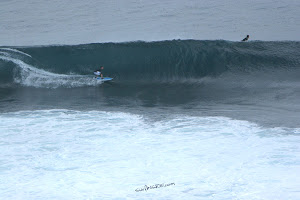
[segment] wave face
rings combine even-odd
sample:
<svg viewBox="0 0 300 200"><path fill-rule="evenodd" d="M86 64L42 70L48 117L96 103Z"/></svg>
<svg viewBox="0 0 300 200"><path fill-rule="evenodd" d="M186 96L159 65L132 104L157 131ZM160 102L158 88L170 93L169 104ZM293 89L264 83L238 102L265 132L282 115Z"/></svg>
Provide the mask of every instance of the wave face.
<svg viewBox="0 0 300 200"><path fill-rule="evenodd" d="M42 87L73 87L90 85L90 79L93 71L103 65L105 68L104 75L113 77L118 81L129 81L133 82L142 81L150 82L197 81L204 77L218 77L225 74L237 74L250 75L256 72L272 72L277 71L282 77L282 72L299 71L300 65L300 42L251 42L247 43L237 42L218 41L174 40L173 41L153 42L108 43L98 44L89 44L70 46L48 46L7 48L7 47L0 48L0 84L5 85L15 83L27 86ZM252 81L255 82L255 76Z"/></svg>

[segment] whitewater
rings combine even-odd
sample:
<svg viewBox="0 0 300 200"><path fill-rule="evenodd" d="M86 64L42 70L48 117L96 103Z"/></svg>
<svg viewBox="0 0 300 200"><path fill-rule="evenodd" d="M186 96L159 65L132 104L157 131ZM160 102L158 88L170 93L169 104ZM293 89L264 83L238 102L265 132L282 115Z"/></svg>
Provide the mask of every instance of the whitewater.
<svg viewBox="0 0 300 200"><path fill-rule="evenodd" d="M68 110L41 110L39 111L25 111L2 114L0 119L2 164L1 171L1 189L6 199L149 199L286 199L297 199L299 195L298 191L299 181L297 175L299 171L299 137L300 129L264 128L245 121L234 120L223 117L200 117L178 116L152 122L143 116L117 112L105 112L97 111L83 112ZM155 189L142 192L134 191L143 186L174 182L175 186ZM100 130L95 124L101 124Z"/></svg>
<svg viewBox="0 0 300 200"><path fill-rule="evenodd" d="M285 199L296 200L300 198L299 182L300 168L300 63L299 20L300 2L291 0L285 1L215 1L211 2L190 0L184 1L146 1L142 0L118 1L47 1L35 0L23 1L0 1L1 30L0 35L0 199L79 199L182 199L247 200L251 199L278 200ZM92 72L104 65L104 76L113 77L113 81L104 83L95 81ZM248 33L250 37L249 42L240 42Z"/></svg>

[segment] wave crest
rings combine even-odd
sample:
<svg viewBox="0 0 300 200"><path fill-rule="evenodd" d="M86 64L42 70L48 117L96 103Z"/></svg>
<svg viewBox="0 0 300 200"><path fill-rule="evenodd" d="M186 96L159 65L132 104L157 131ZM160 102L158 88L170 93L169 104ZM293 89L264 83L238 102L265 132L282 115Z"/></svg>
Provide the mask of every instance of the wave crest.
<svg viewBox="0 0 300 200"><path fill-rule="evenodd" d="M119 81L174 82L198 81L206 77L219 77L224 74L228 73L236 75L241 74L251 75L251 73L268 72L278 71L279 73L296 69L299 71L300 61L300 42L248 42L208 41L186 40L172 40L174 41L145 42L111 43L56 46L25 47L9 48L0 48L0 77L7 82L12 81L26 86L43 87L74 87L90 85L96 85L91 80L92 72L101 66L105 66L104 75L112 77ZM11 69L17 67L17 71ZM12 77L7 79L3 77Z"/></svg>

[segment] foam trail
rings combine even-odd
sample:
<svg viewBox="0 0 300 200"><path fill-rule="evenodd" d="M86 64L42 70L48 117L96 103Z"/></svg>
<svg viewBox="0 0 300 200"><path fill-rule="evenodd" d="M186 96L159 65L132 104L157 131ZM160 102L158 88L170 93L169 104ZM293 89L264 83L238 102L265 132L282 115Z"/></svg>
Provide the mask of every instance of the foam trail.
<svg viewBox="0 0 300 200"><path fill-rule="evenodd" d="M19 53L25 55L29 57L33 57L32 56L28 54L18 50L9 48L0 48L0 50L5 50L14 52Z"/></svg>
<svg viewBox="0 0 300 200"><path fill-rule="evenodd" d="M259 41L246 43L223 41L178 40L171 41L147 42L140 41L136 42L118 43L102 43L75 45L27 47L21 47L17 50L28 52L37 61L50 68L55 72L65 74L72 72L79 74L93 71L100 66L105 65L105 74L116 77L123 81L140 81L163 82L176 81L186 79L191 80L192 78L197 79L211 76L215 77L227 73L236 73L250 74L257 71L260 74L265 71L274 71L281 70L285 71L298 69L300 61L300 42L263 42Z"/></svg>
<svg viewBox="0 0 300 200"><path fill-rule="evenodd" d="M6 52L0 52L0 55L3 55L9 57L10 55Z"/></svg>
<svg viewBox="0 0 300 200"><path fill-rule="evenodd" d="M14 82L26 86L41 88L41 87L46 88L69 87L78 87L94 85L101 84L101 82L92 81L90 76L82 75L71 75L57 74L53 73L40 69L38 69L20 60L8 57L2 56L0 56L0 59L7 61L13 62L15 64L20 68L20 72L19 76L14 76Z"/></svg>

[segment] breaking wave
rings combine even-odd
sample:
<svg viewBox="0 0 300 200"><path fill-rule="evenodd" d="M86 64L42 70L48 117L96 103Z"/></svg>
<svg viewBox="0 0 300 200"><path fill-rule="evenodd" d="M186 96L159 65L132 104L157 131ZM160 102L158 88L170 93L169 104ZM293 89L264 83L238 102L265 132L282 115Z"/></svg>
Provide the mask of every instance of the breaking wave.
<svg viewBox="0 0 300 200"><path fill-rule="evenodd" d="M113 77L118 82L148 82L155 83L192 82L201 83L205 80L216 78L228 77L225 81L236 78L239 81L240 76L247 76L246 80L255 83L258 77L285 80L289 80L293 74L295 79L298 78L300 66L300 42L264 42L260 41L244 43L240 42L216 41L178 40L171 41L149 42L110 43L56 46L16 47L4 47L0 48L0 85L17 85L52 88L61 87L72 87L91 86L98 85L93 79L92 72L96 69L103 65L105 68L103 75Z"/></svg>

